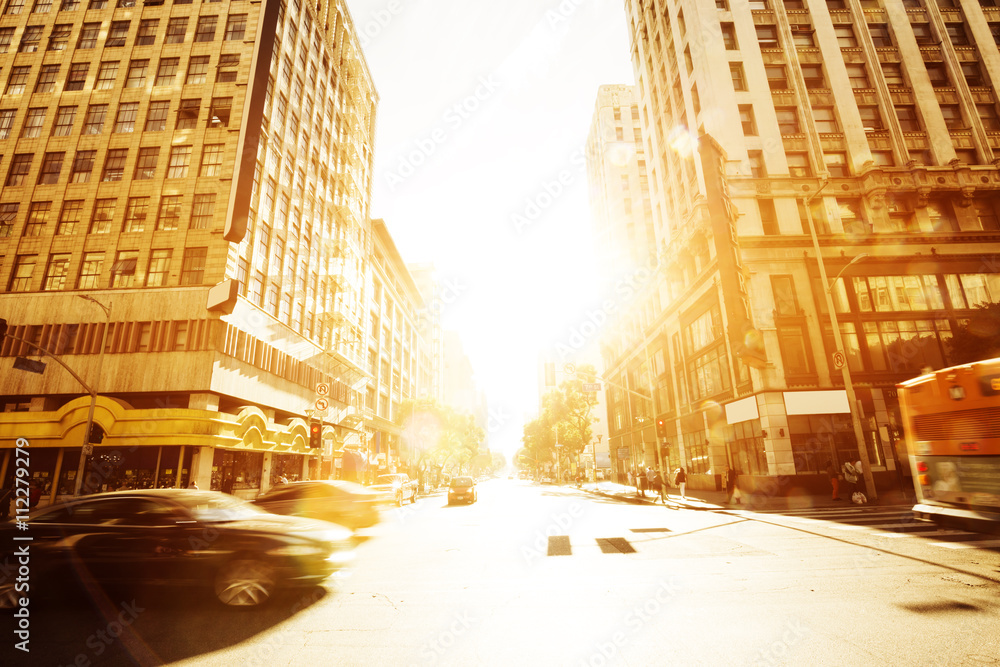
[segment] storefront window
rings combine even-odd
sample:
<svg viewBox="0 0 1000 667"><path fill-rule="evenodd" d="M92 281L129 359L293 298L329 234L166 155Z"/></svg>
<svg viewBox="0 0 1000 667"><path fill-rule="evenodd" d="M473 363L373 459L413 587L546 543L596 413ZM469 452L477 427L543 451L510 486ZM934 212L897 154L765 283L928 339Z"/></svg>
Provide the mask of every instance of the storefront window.
<svg viewBox="0 0 1000 667"><path fill-rule="evenodd" d="M217 449L214 454L211 485L210 489L241 496L246 495L255 496L254 491L259 491L263 464L263 452L234 451Z"/></svg>
<svg viewBox="0 0 1000 667"><path fill-rule="evenodd" d="M184 447L184 460L180 466L181 479L178 486L177 479L181 446L163 446L162 450L156 484L156 488L187 488L189 484L191 464L194 449L190 447Z"/></svg>
<svg viewBox="0 0 1000 667"><path fill-rule="evenodd" d="M303 456L296 454L273 454L272 461L270 479L270 485L273 486L279 483L280 478L284 476L289 482L298 481L302 478L303 460Z"/></svg>
<svg viewBox="0 0 1000 667"><path fill-rule="evenodd" d="M832 460L838 467L842 461L858 459L858 450L850 414L838 414L836 415L792 415L788 417L789 429L796 473L819 473L825 470L827 461Z"/></svg>
<svg viewBox="0 0 1000 667"><path fill-rule="evenodd" d="M732 458L732 465L740 474L757 475L768 475L768 469L763 435L759 419L754 419L727 427L725 431L726 444Z"/></svg>

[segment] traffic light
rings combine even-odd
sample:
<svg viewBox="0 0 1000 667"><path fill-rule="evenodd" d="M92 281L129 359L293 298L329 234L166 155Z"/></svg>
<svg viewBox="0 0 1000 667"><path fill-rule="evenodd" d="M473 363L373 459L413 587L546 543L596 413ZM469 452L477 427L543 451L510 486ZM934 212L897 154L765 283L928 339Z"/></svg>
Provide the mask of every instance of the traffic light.
<svg viewBox="0 0 1000 667"><path fill-rule="evenodd" d="M88 443L93 444L101 444L105 435L103 428L99 424L93 423L90 432L88 439Z"/></svg>
<svg viewBox="0 0 1000 667"><path fill-rule="evenodd" d="M656 419L656 433L657 437L663 438L667 437L666 423L664 419Z"/></svg>
<svg viewBox="0 0 1000 667"><path fill-rule="evenodd" d="M318 420L313 420L310 422L309 443L309 448L322 448L322 423Z"/></svg>

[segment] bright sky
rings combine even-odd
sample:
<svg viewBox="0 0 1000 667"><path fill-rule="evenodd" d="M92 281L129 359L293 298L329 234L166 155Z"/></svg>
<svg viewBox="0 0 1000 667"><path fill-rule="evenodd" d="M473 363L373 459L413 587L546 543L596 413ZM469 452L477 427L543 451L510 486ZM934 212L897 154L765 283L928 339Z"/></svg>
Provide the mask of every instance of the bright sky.
<svg viewBox="0 0 1000 667"><path fill-rule="evenodd" d="M458 331L492 411L490 448L510 454L520 445L523 423L537 412L538 364L542 350L557 343L566 344L600 300L583 154L600 84L632 83L624 0L347 0L380 96L372 217L383 218L406 262L433 262L445 284L444 326Z"/></svg>

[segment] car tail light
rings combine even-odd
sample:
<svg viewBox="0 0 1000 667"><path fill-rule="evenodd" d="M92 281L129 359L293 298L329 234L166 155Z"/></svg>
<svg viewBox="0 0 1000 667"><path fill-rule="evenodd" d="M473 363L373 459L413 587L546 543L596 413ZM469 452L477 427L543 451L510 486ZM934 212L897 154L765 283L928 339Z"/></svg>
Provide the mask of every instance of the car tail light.
<svg viewBox="0 0 1000 667"><path fill-rule="evenodd" d="M928 467L927 463L922 461L918 461L917 464L917 470L922 473L923 473L927 472L929 468Z"/></svg>
<svg viewBox="0 0 1000 667"><path fill-rule="evenodd" d="M921 485L926 486L930 485L930 476L926 474L922 474L918 476L918 480Z"/></svg>

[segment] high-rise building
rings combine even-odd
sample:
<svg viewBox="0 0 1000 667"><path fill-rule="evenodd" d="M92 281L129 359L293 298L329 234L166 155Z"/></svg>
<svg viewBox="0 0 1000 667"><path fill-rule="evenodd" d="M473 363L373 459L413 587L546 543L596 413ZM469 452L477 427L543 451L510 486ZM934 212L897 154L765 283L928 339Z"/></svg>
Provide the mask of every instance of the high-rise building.
<svg viewBox="0 0 1000 667"><path fill-rule="evenodd" d="M81 469L84 489L188 485L253 496L282 474L293 479L330 473L336 446L359 439L367 319L364 278L371 242L368 218L377 96L345 3L340 0L203 3L120 0L69 0L31 4L10 0L0 16L0 179L0 311L11 327L2 347L0 442L4 455L0 477L11 475L11 449L19 436L32 441L32 473L50 498L74 490ZM12 369L13 357L39 354L55 355L41 376ZM100 445L80 464L92 390L97 393L92 415ZM309 448L310 418L323 420L322 449Z"/></svg>
<svg viewBox="0 0 1000 667"><path fill-rule="evenodd" d="M424 353L427 357L420 366L429 368L429 382L419 386L419 397L424 398L433 398L439 401L444 401L444 332L442 322L442 316L446 308L458 295L445 290L432 263L408 264L410 273L424 301L424 308L419 321L419 330L425 346Z"/></svg>
<svg viewBox="0 0 1000 667"><path fill-rule="evenodd" d="M620 383L652 395L655 415L665 426L656 439L671 466L686 466L692 487L714 488L729 464L741 471L746 487L775 491L777 482L826 490L825 465L866 457L878 486L907 482L895 382L951 363L950 338L982 304L1000 302L1000 267L992 259L1000 248L1000 115L996 104L1000 80L1000 9L987 2L944 0L767 0L698 2L628 0L627 5L657 239L664 255L656 285L660 306L652 319L637 307L607 339L606 361ZM645 401L609 398L613 442L624 440L627 420ZM648 438L644 452L648 465L656 460Z"/></svg>

